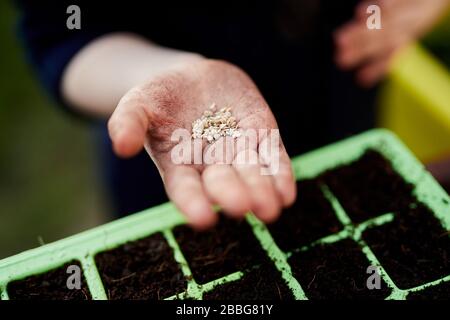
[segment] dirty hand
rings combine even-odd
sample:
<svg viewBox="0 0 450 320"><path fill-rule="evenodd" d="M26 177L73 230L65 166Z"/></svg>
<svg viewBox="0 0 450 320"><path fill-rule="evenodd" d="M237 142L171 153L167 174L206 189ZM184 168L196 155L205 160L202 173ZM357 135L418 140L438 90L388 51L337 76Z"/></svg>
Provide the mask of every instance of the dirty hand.
<svg viewBox="0 0 450 320"><path fill-rule="evenodd" d="M373 1L364 1L357 6L354 18L335 33L336 53L336 62L342 69L356 69L357 81L363 86L372 86L383 77L395 52L410 42L425 34L445 13L450 4L450 0L375 0ZM381 29L368 29L366 23L369 15L366 11L369 5L379 5L381 12Z"/></svg>
<svg viewBox="0 0 450 320"><path fill-rule="evenodd" d="M191 131L193 122L214 102L219 108L230 107L241 129L278 129L273 115L267 104L250 78L241 70L235 66L225 62L200 58L202 59L179 64L170 70L132 89L123 96L109 121L108 126L115 152L122 157L130 157L137 154L144 146L159 170L169 197L194 227L204 228L213 224L217 218L217 214L213 212L212 205L217 204L231 217L241 217L250 210L263 221L270 222L277 218L282 207L290 205L295 199L296 193L294 180L289 158L281 141L279 147L279 169L275 175L261 175L260 164L245 165L229 164L176 164L172 161L171 154L173 148L178 142L171 139L173 132L181 128ZM259 147L264 141L264 137L258 137L256 153L261 152ZM203 143L203 153L207 147L208 143Z"/></svg>

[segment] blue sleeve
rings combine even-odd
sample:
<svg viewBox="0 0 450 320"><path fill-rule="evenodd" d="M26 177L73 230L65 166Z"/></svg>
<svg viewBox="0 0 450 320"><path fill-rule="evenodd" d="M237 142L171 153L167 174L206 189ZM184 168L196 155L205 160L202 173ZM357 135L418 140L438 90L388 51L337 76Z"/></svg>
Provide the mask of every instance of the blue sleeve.
<svg viewBox="0 0 450 320"><path fill-rule="evenodd" d="M72 113L77 114L72 108L64 103L60 88L61 79L65 68L75 54L90 41L99 36L108 32L108 28L103 27L99 28L91 27L83 28L83 22L80 30L69 30L66 25L66 20L69 15L65 11L70 4L76 4L77 0L68 2L63 0L58 1L34 0L15 0L19 11L18 31L21 41L25 49L27 58L32 65L37 74L39 79L46 90L54 100L68 111ZM85 11L87 5L85 1L83 4L83 11Z"/></svg>

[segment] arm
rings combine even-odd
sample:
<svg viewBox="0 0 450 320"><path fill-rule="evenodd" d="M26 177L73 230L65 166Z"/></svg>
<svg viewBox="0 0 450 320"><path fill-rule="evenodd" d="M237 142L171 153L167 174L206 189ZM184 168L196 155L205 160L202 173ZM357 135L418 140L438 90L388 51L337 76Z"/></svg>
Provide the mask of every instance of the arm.
<svg viewBox="0 0 450 320"><path fill-rule="evenodd" d="M61 86L64 99L80 111L98 116L109 117L108 128L116 154L123 157L131 157L145 148L159 170L169 197L193 225L200 228L213 224L218 219L211 206L218 203L229 216L240 218L250 210L266 223L275 220L279 215L282 207L291 205L296 195L294 180L289 158L281 141L279 145L277 159L273 159L264 152L270 137L259 135L255 145L247 145L243 150L232 149L231 160L218 159L213 163L197 165L189 164L177 164L172 161L171 152L177 143L170 138L177 129L191 130L191 125L213 102L222 107L231 107L240 127L244 129L277 129L276 121L269 107L251 79L239 68L226 62L207 59L199 55L160 47L136 36L128 34L110 34L93 41L76 54L65 69ZM246 155L263 157L265 162L247 164L235 160ZM276 161L278 169L271 175L260 174L263 166L272 166ZM201 150L203 157L209 148L205 143Z"/></svg>
<svg viewBox="0 0 450 320"><path fill-rule="evenodd" d="M73 57L63 73L61 88L63 98L74 108L89 115L107 118L112 114L122 96L133 87L164 72L178 64L201 59L201 55L161 47L133 34L127 33L111 33L96 39L83 48Z"/></svg>

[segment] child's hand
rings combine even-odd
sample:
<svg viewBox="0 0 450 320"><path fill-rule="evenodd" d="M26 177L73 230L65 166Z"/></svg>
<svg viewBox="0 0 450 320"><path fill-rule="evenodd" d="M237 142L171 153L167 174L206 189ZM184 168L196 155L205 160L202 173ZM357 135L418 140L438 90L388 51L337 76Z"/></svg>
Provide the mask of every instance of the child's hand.
<svg viewBox="0 0 450 320"><path fill-rule="evenodd" d="M335 40L337 49L336 56L336 62L342 69L356 69L356 76L359 83L364 86L372 86L384 76L388 69L392 57L397 51L410 42L417 39L431 29L434 24L445 14L450 4L450 0L375 0L371 1L365 1L358 5L354 18L335 33ZM366 11L369 5L378 5L381 10L381 23L382 29L375 29L371 30L367 28L366 22L369 15Z"/></svg>
<svg viewBox="0 0 450 320"><path fill-rule="evenodd" d="M294 180L289 158L281 142L279 148L279 171L274 175L261 175L260 165L227 165L223 164L195 165L175 164L171 158L172 149L178 143L171 140L172 133L177 129L183 128L190 131L192 122L199 117L214 102L218 108L230 107L241 129L277 129L277 124L270 109L252 81L244 72L235 66L225 62L205 59L201 59L182 64L134 88L124 95L109 121L109 130L115 152L121 157L129 157L138 153L144 146L160 171L168 196L185 215L191 224L200 228L208 226L215 222L217 216L212 210L212 204L219 204L228 215L241 218L250 209L263 221L270 222L277 218L282 207L290 205L295 199L296 193ZM259 153L265 137L260 137L254 153ZM203 143L203 153L207 144Z"/></svg>

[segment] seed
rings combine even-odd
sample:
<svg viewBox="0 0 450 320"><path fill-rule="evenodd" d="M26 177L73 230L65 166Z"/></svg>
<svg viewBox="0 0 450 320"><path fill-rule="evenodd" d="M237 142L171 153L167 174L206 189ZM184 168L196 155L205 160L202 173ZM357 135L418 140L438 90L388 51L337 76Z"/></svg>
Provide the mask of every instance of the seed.
<svg viewBox="0 0 450 320"><path fill-rule="evenodd" d="M235 138L240 136L240 131L239 131L235 117L233 117L231 111L231 107L223 108L216 112L216 105L214 102L209 108L209 110L205 110L200 118L195 120L192 124L192 138L202 138L206 139L210 143L211 143L217 140L221 137L228 136Z"/></svg>

